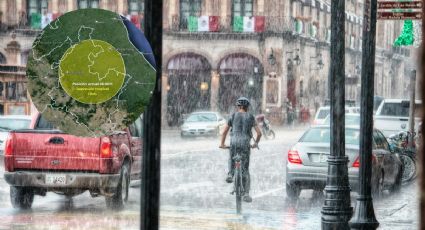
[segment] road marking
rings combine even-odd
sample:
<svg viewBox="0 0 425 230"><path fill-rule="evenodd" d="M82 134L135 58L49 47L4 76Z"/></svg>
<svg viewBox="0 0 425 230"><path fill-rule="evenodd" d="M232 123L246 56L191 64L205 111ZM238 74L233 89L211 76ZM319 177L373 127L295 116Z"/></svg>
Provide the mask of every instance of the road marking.
<svg viewBox="0 0 425 230"><path fill-rule="evenodd" d="M204 182L197 182L182 184L180 184L176 187L164 190L161 190L161 193L175 193L176 191L183 190L188 190L196 188L205 187L214 187L214 183L210 181L206 181Z"/></svg>
<svg viewBox="0 0 425 230"><path fill-rule="evenodd" d="M280 191L284 189L283 187L281 187L271 190L269 190L265 192L257 194L252 196L253 199L256 198L262 197L276 192Z"/></svg>

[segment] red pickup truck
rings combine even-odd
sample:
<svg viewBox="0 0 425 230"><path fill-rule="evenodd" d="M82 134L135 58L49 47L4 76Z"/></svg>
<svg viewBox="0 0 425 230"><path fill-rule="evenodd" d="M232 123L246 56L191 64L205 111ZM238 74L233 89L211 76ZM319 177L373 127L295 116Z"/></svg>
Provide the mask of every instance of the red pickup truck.
<svg viewBox="0 0 425 230"><path fill-rule="evenodd" d="M56 129L38 114L32 117L31 129L17 130L10 132L5 147L4 159L5 167L4 178L10 186L10 196L12 205L16 208L26 209L31 207L35 195L43 196L48 192L53 192L70 197L80 194L88 190L93 197L100 195L105 196L106 204L108 208L118 209L123 207L127 201L130 180L140 179L141 167L142 145L141 139L142 129L142 118L138 119L124 131L117 131L111 135L97 138L91 137L79 137L67 134Z"/></svg>

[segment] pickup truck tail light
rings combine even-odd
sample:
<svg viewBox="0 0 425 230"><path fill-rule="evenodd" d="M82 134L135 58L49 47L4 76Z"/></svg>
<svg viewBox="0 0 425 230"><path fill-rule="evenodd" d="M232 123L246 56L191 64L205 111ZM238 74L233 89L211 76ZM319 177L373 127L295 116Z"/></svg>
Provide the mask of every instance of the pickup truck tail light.
<svg viewBox="0 0 425 230"><path fill-rule="evenodd" d="M298 151L294 150L289 150L288 153L288 160L290 163L297 164L302 164L302 161L298 153Z"/></svg>
<svg viewBox="0 0 425 230"><path fill-rule="evenodd" d="M7 156L12 156L13 152L13 134L9 134L5 144L5 148L4 155Z"/></svg>
<svg viewBox="0 0 425 230"><path fill-rule="evenodd" d="M107 137L102 137L101 140L100 150L100 154L102 158L107 158L112 157L112 145L111 140Z"/></svg>

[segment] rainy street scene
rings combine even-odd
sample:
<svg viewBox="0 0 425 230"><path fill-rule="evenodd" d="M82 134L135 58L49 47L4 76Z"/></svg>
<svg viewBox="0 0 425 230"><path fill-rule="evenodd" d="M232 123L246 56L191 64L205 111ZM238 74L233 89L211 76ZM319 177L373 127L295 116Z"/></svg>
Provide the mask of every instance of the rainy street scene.
<svg viewBox="0 0 425 230"><path fill-rule="evenodd" d="M0 0L0 229L92 229L237 230L288 229L292 230L377 229L406 230L425 229L423 195L425 191L422 122L425 115L422 99L425 87L422 56L423 1L356 0L347 1L333 0ZM91 100L98 93L78 82L63 86L64 76L91 79L92 75L105 95L98 100ZM67 92L74 90L74 84L91 94L83 102ZM117 81L113 92L107 91Z"/></svg>

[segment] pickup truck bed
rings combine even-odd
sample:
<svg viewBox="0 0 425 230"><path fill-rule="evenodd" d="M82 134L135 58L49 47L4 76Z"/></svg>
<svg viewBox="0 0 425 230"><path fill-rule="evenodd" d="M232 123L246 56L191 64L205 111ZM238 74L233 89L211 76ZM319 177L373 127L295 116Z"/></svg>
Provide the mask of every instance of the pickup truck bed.
<svg viewBox="0 0 425 230"><path fill-rule="evenodd" d="M4 177L11 187L11 200L14 207L23 208L30 208L34 195L42 195L51 191L68 196L74 196L88 190L94 196L103 195L106 199L107 206L111 208L122 207L127 200L129 183L131 179L137 179L140 173L141 145L140 131L141 124L133 125L125 131L118 131L109 136L99 137L78 137L64 133L59 130L42 127L46 122L38 114L34 119L33 129L11 131L6 142L4 158L5 170ZM140 118L135 122L141 122Z"/></svg>

